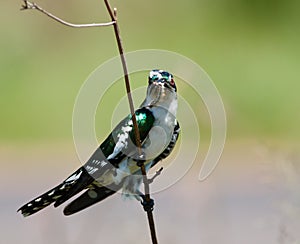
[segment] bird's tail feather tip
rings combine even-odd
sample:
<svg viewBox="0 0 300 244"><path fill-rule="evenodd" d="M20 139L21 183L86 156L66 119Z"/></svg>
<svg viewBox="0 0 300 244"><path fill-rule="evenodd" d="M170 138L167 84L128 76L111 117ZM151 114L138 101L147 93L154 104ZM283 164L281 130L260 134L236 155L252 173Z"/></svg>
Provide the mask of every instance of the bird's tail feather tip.
<svg viewBox="0 0 300 244"><path fill-rule="evenodd" d="M31 215L32 214L28 211L26 211L25 206L26 205L23 206L17 210L17 213L20 213L23 217L27 217Z"/></svg>
<svg viewBox="0 0 300 244"><path fill-rule="evenodd" d="M71 211L67 208L66 207L63 211L63 213L65 216L69 216L75 213Z"/></svg>

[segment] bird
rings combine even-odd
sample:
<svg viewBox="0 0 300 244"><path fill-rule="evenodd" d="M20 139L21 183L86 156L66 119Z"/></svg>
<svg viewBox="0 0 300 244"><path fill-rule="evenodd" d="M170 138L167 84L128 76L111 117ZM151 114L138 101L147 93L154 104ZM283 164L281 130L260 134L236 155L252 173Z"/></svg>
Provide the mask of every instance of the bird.
<svg viewBox="0 0 300 244"><path fill-rule="evenodd" d="M177 89L172 73L159 69L155 69L150 71L148 78L148 85L145 99L135 111L135 115L140 137L141 150L138 152L135 137L132 115L130 114L121 121L95 151L83 166L78 169L60 184L22 206L17 210L25 217L32 215L52 204L57 207L71 198L80 193L82 194L65 207L63 211L64 215L71 215L105 199L122 189L122 194L125 196L135 198L145 206L147 205L145 195L139 190L143 180L139 163L144 163L146 171L170 155L175 146L180 134L180 125L176 118L177 108L178 108ZM153 202L150 208L153 208Z"/></svg>

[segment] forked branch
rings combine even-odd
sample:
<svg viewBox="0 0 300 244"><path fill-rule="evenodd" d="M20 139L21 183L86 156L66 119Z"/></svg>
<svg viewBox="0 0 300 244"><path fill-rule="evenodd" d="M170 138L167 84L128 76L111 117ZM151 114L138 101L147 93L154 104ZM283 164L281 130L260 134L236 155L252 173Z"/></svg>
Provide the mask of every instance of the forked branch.
<svg viewBox="0 0 300 244"><path fill-rule="evenodd" d="M64 25L75 28L79 28L96 27L102 27L114 25L115 21L108 22L104 23L98 23L80 24L76 24L70 23L61 19L56 16L45 10L34 2L30 2L26 0L23 0L24 3L23 4L21 10L37 10L42 13L46 15L56 21Z"/></svg>

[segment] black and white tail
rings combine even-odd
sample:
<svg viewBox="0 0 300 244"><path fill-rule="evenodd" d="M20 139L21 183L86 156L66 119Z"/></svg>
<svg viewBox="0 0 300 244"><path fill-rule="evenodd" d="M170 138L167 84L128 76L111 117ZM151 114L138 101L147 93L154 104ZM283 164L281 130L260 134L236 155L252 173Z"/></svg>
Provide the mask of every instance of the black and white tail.
<svg viewBox="0 0 300 244"><path fill-rule="evenodd" d="M74 173L63 182L57 186L36 198L19 208L18 211L21 211L22 215L26 217L35 213L43 209L53 203L54 203L55 208L70 198L84 189L95 180L89 175L83 166Z"/></svg>
<svg viewBox="0 0 300 244"><path fill-rule="evenodd" d="M112 195L118 191L122 186L122 184L117 185L115 184L111 184L111 185L104 187L106 186L99 187L95 185L92 185L91 189L89 189L86 191L80 196L74 200L69 204L65 207L64 212L65 215L70 215L76 213L101 201Z"/></svg>

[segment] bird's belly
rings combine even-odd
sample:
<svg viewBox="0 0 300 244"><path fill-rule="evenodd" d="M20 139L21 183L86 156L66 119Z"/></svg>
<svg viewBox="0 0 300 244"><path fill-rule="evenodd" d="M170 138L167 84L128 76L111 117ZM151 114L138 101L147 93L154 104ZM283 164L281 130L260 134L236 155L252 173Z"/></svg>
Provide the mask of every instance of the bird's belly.
<svg viewBox="0 0 300 244"><path fill-rule="evenodd" d="M121 183L124 178L130 175L136 174L140 171L140 167L137 165L136 158L126 158L120 163L118 168L115 168L106 172L100 177L97 180L99 188L101 186L106 186L114 183L115 184L117 185ZM147 171L151 165L149 165L150 161L146 161L145 164Z"/></svg>
<svg viewBox="0 0 300 244"><path fill-rule="evenodd" d="M144 155L146 160L150 160L155 158L159 155L160 155L162 151L166 148L169 143L170 139L170 133L160 126L154 126L150 131L148 136L144 144L142 149L143 155Z"/></svg>
<svg viewBox="0 0 300 244"><path fill-rule="evenodd" d="M171 140L175 124L175 117L171 114L165 109L159 107L152 110L155 117L155 122L149 133L147 138L143 145L142 151L146 158L146 160L150 160L155 158L160 155L163 151L169 144Z"/></svg>

